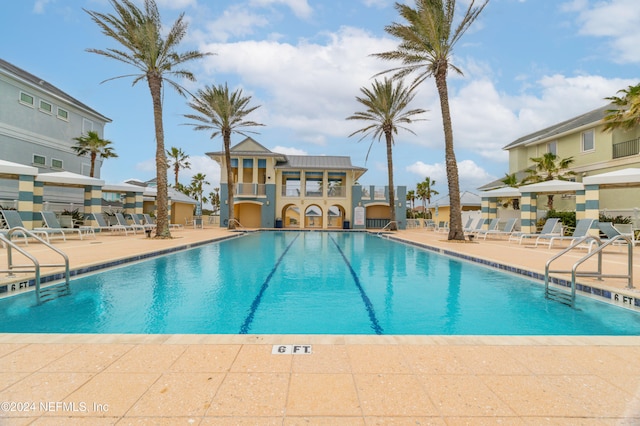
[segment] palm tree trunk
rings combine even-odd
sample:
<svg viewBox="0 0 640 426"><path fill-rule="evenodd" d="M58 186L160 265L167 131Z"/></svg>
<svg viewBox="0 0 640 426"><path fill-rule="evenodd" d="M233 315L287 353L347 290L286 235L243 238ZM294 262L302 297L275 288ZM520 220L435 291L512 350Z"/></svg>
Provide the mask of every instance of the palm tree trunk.
<svg viewBox="0 0 640 426"><path fill-rule="evenodd" d="M464 234L462 225L460 199L459 182L457 163L454 150L452 123L451 118L448 99L448 91L446 78L447 72L446 64L440 64L435 73L435 81L439 95L442 115L445 140L445 157L450 203L450 218L448 240L464 240Z"/></svg>
<svg viewBox="0 0 640 426"><path fill-rule="evenodd" d="M230 146L230 139L231 135L229 131L223 131L223 135L225 158L227 173L228 199L228 229L236 229L234 211L234 189L233 174L231 165Z"/></svg>
<svg viewBox="0 0 640 426"><path fill-rule="evenodd" d="M97 154L95 152L91 152L90 157L90 177L94 177L95 167L95 163Z"/></svg>
<svg viewBox="0 0 640 426"><path fill-rule="evenodd" d="M153 105L155 130L156 136L156 180L157 188L156 205L157 209L156 228L156 238L172 238L169 230L168 215L167 164L164 143L161 94L162 88L162 80L159 76L152 74L148 74L147 79L151 94Z"/></svg>
<svg viewBox="0 0 640 426"><path fill-rule="evenodd" d="M388 131L385 131L387 153L388 173L389 196L390 212L390 219L391 223L390 228L392 230L397 230L397 227L395 211L395 195L393 175L393 169L392 148L393 140L390 128Z"/></svg>

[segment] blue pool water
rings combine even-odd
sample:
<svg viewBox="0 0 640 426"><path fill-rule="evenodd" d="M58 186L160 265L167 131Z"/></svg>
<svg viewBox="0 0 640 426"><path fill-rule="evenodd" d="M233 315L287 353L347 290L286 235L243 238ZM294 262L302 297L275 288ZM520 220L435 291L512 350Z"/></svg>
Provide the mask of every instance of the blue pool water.
<svg viewBox="0 0 640 426"><path fill-rule="evenodd" d="M34 294L22 294L0 301L0 332L121 333L318 334L519 335L640 335L640 315L585 298L579 298L577 310L544 298L542 286L529 280L363 233L321 232L263 232L224 241L79 278L72 280L72 293L36 307Z"/></svg>

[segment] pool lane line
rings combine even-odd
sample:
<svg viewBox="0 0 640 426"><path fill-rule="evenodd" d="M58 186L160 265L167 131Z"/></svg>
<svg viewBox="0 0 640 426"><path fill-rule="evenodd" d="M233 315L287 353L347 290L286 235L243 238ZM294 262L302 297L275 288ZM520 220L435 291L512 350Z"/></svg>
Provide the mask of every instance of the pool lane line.
<svg viewBox="0 0 640 426"><path fill-rule="evenodd" d="M342 257L349 269L356 286L360 293L362 299L367 311L369 318L371 322L371 326L377 335L383 335L383 330L378 321L375 312L373 305L370 300L362 286L360 281L357 275L349 261L335 239L330 235L328 236L337 248Z"/></svg>
<svg viewBox="0 0 640 426"><path fill-rule="evenodd" d="M298 234L285 249L277 261L269 274L263 283L257 296L253 301L251 305L250 311L242 325L240 329L239 334L247 334L255 315L255 313L259 306L261 302L263 296L276 270L282 261L284 257L289 250L293 244L298 238L301 234Z"/></svg>

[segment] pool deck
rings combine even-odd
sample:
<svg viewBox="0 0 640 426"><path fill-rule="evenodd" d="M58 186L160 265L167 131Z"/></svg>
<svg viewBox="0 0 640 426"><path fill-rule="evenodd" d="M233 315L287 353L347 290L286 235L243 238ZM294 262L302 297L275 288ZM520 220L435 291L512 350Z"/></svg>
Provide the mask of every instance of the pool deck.
<svg viewBox="0 0 640 426"><path fill-rule="evenodd" d="M0 425L100 424L276 425L312 424L323 425L416 424L450 425L539 424L622 425L640 424L640 337L486 336L207 335L122 335L0 334ZM150 240L140 235L128 236L99 235L96 239L72 239L54 244L69 255L73 269L230 236L226 230L207 228L174 232L173 240ZM422 230L397 231L393 237L499 264L543 274L545 262L560 249L533 248L499 240L464 243L446 241L446 234ZM636 298L637 289L626 289L627 283L622 279L580 280L598 288ZM626 273L625 251L613 247L604 257L605 272ZM272 354L274 345L311 345L312 354ZM640 250L636 250L634 265L634 287L640 288ZM50 256L41 245L29 243L29 249L44 261ZM558 265L568 269L585 250L570 255ZM1 250L0 263L6 265L6 250ZM8 282L3 275L0 284Z"/></svg>

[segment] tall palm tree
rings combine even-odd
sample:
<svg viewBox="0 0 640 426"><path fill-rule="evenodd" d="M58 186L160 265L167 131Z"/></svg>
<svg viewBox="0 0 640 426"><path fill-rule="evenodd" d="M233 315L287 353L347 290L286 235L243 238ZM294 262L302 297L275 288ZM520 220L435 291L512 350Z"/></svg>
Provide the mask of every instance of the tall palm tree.
<svg viewBox="0 0 640 426"><path fill-rule="evenodd" d="M431 179L430 177L426 177L424 181L417 184L417 195L422 201L423 211L426 215L427 208L425 207L431 203L431 199L434 195L438 195L440 193L432 187L436 185L436 181Z"/></svg>
<svg viewBox="0 0 640 426"><path fill-rule="evenodd" d="M604 118L605 124L604 130L612 130L619 128L626 130L631 130L640 124L640 84L634 86L630 86L626 89L622 89L617 92L625 96L615 96L604 98L612 102L614 108L607 110Z"/></svg>
<svg viewBox="0 0 640 426"><path fill-rule="evenodd" d="M203 195L204 189L204 185L209 185L209 183L206 179L206 175L202 173L196 173L192 178L190 186L190 192L200 203L200 208L204 202L208 201Z"/></svg>
<svg viewBox="0 0 640 426"><path fill-rule="evenodd" d="M456 0L416 0L416 8L396 2L395 7L401 17L406 20L406 24L394 23L385 27L385 31L400 40L397 50L374 54L374 56L391 61L401 61L403 65L380 73L394 72L393 78L400 78L415 72L419 73L414 84L419 84L429 77L434 76L440 102L445 140L445 157L450 199L451 216L448 240L463 240L464 236L461 215L459 183L457 163L455 155L452 125L448 96L447 75L449 70L462 74L461 70L451 63L453 48L486 6L489 0L483 0L480 5L475 5L475 0L470 0L469 5L457 26L453 26Z"/></svg>
<svg viewBox="0 0 640 426"><path fill-rule="evenodd" d="M96 131L89 131L86 135L74 138L77 144L71 147L75 151L78 156L81 156L89 154L90 160L90 177L94 177L95 167L95 162L98 156L103 159L113 158L118 157L111 146L112 142L108 140L101 139Z"/></svg>
<svg viewBox="0 0 640 426"><path fill-rule="evenodd" d="M187 160L189 159L189 155L184 152L181 148L171 147L171 149L166 151L168 159L168 167L173 167L173 170L175 178L175 185L177 186L179 182L178 179L180 169L190 169L190 164Z"/></svg>
<svg viewBox="0 0 640 426"><path fill-rule="evenodd" d="M231 134L236 133L247 137L246 133L257 133L242 129L247 127L264 126L262 124L245 119L248 115L261 106L248 106L252 96L243 96L242 89L237 89L230 94L227 84L214 86L207 86L203 89L199 89L196 94L188 104L197 114L186 114L186 118L196 121L198 123L187 123L198 130L212 131L211 138L221 135L223 140L227 176L228 198L228 229L235 229L234 210L234 186L231 164L230 150Z"/></svg>
<svg viewBox="0 0 640 426"><path fill-rule="evenodd" d="M188 70L181 68L186 62L201 58L207 54L196 51L187 51L179 54L176 49L186 33L188 25L182 13L166 33L163 27L155 0L144 0L144 10L139 9L132 0L109 0L116 13L115 15L85 10L100 28L102 33L119 43L121 48L87 49L88 52L95 53L128 64L138 69L142 73L115 77L107 80L126 77L134 77L133 85L143 80L147 81L152 100L155 131L156 149L155 157L156 163L157 199L156 238L170 238L168 218L167 165L164 143L162 91L164 83L169 83L180 95L184 95L184 89L170 77L182 78L191 81L195 81L194 75Z"/></svg>
<svg viewBox="0 0 640 426"><path fill-rule="evenodd" d="M409 190L406 195L406 200L409 201L411 208L411 214L412 218L415 218L415 206L416 194L414 190Z"/></svg>
<svg viewBox="0 0 640 426"><path fill-rule="evenodd" d="M395 194L393 178L393 169L392 148L394 141L393 135L398 133L398 129L403 129L415 134L412 130L403 125L422 120L413 117L426 111L422 109L407 109L415 95L415 86L405 87L402 79L395 83L386 77L383 81L375 80L370 89L364 87L360 89L362 96L356 96L357 101L365 107L365 111L357 112L351 116L347 117L347 120L363 120L371 123L352 133L349 137L362 132L361 140L370 135L372 140L367 153L367 158L376 139L380 141L384 135L386 143L390 213L391 229L397 230L395 210Z"/></svg>
<svg viewBox="0 0 640 426"><path fill-rule="evenodd" d="M542 157L530 158L534 165L527 170L528 176L523 179L523 183L535 183L557 179L562 180L568 180L576 173L568 169L574 161L573 157L563 158L559 158L555 153L547 152ZM553 194L549 194L548 199L547 206L549 210L553 210Z"/></svg>

